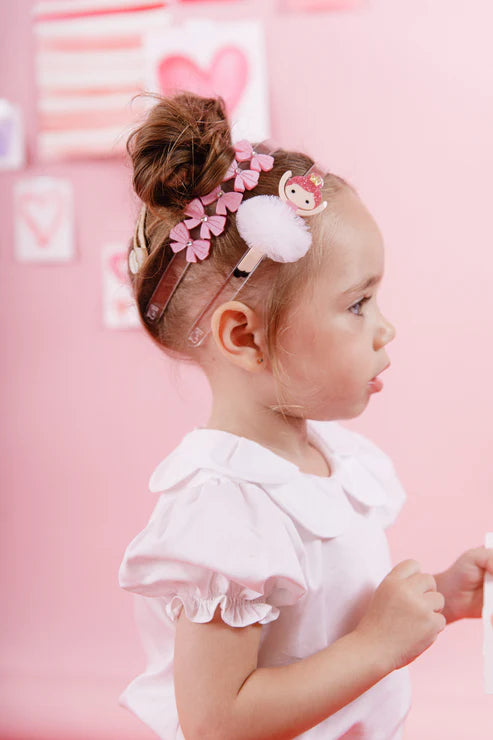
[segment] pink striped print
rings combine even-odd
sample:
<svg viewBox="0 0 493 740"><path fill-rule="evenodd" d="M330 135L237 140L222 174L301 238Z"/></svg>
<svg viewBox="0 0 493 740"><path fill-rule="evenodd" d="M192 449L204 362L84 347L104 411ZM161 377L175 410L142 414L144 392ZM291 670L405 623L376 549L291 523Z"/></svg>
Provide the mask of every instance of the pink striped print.
<svg viewBox="0 0 493 740"><path fill-rule="evenodd" d="M40 120L43 131L67 131L77 129L96 129L120 125L123 127L131 123L131 116L129 111L116 109L107 109L109 110L85 111L69 113L40 113Z"/></svg>
<svg viewBox="0 0 493 740"><path fill-rule="evenodd" d="M122 7L93 9L85 11L79 11L59 13L47 13L36 16L36 21L51 21L83 18L100 16L105 15L112 15L124 13L130 13L157 9L166 7L166 2L154 2L146 5Z"/></svg>
<svg viewBox="0 0 493 740"><path fill-rule="evenodd" d="M141 35L132 35L130 36L113 37L109 36L105 37L100 36L94 37L81 37L53 38L39 39L38 44L38 50L43 51L59 51L63 52L72 51L84 51L131 50L141 47Z"/></svg>

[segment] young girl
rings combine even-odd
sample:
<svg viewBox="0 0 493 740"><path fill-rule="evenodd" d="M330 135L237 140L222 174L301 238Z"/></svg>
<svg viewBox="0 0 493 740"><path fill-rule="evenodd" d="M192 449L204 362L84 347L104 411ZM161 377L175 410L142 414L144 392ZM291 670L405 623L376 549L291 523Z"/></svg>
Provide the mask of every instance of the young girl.
<svg viewBox="0 0 493 740"><path fill-rule="evenodd" d="M118 700L165 740L285 740L289 738L393 740L400 738L411 701L407 665L433 643L448 622L481 615L484 571L493 572L493 551L480 547L467 551L446 571L434 576L422 572L416 560L405 560L392 568L384 529L394 521L406 498L391 461L376 445L335 421L359 416L382 385L378 375L390 365L387 347L396 331L378 308L377 292L384 270L383 242L377 226L351 186L303 154L242 141L233 146L222 100L183 94L160 100L129 139L135 192L144 201L129 254L130 275L142 323L154 342L169 355L196 363L206 373L214 398L207 426L193 428L153 472L149 490L160 494L147 526L128 545L118 574L121 587L137 594L136 613L148 659L146 671L132 681Z"/></svg>

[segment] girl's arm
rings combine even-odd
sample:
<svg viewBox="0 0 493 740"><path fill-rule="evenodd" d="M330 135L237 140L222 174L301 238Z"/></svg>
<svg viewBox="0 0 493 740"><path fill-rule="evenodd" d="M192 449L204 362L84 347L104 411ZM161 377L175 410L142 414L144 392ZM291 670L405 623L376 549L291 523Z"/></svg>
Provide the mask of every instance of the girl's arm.
<svg viewBox="0 0 493 740"><path fill-rule="evenodd" d="M386 662L377 643L355 631L344 636L320 652L290 665L271 668L256 668L261 629L258 623L242 628L233 628L223 622L218 608L212 621L202 624L190 622L182 611L178 620L175 641L175 691L179 718L186 740L287 740L295 737L322 721L359 696L393 670L390 661Z"/></svg>
<svg viewBox="0 0 493 740"><path fill-rule="evenodd" d="M225 624L217 612L211 622L200 624L190 622L182 611L178 621L175 639L175 685L177 708L181 726L187 740L290 740L319 723L358 697L389 673L410 663L433 643L446 624L442 611L445 603L433 576L421 572L418 562L409 558L395 566L375 590L364 616L355 629L321 651L290 665L271 668L257 668L257 655L260 641L261 625L255 624L241 628L232 628Z"/></svg>

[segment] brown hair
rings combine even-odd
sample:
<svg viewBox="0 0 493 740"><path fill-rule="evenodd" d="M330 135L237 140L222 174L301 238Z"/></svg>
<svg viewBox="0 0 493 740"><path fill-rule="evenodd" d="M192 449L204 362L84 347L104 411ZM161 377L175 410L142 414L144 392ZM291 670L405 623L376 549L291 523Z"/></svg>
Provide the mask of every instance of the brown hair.
<svg viewBox="0 0 493 740"><path fill-rule="evenodd" d="M209 257L191 265L158 324L147 323L144 317L148 302L164 270L173 256L169 243L169 232L183 217L183 210L192 199L208 194L221 183L235 155L223 100L219 98L205 98L185 91L170 98L149 94L158 100L139 127L132 132L127 142L127 150L133 162L133 186L137 194L146 205L145 239L149 255L137 275L129 274L141 322L154 341L170 356L194 362L198 361L197 349L187 344L188 331L197 315L205 306L247 249L238 233L234 214L228 214L225 231L212 239ZM251 307L261 311L264 316L268 357L279 383L282 370L276 351L280 329L287 311L292 305L294 295L310 284L321 260L320 215L310 218L313 244L304 257L294 263L277 263L265 257L241 291L241 300ZM278 149L273 155L275 160L272 170L260 174L258 184L253 191L245 191L244 199L257 195L277 194L279 181L286 170L292 170L293 176L304 175L315 162L305 154ZM323 197L329 201L347 183L337 175L329 174L324 177Z"/></svg>

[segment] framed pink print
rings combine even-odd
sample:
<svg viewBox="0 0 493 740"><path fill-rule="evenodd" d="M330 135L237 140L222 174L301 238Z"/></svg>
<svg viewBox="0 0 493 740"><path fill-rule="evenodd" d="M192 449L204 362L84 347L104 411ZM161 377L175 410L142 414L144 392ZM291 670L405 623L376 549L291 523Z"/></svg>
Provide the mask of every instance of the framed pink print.
<svg viewBox="0 0 493 740"><path fill-rule="evenodd" d="M224 98L232 124L234 141L244 138L255 140L268 138L270 134L264 33L262 24L256 21L220 22L195 19L182 24L172 26L163 33L150 33L146 39L147 69L147 81L149 89L168 95L183 90L189 90L205 96L220 95Z"/></svg>
<svg viewBox="0 0 493 740"><path fill-rule="evenodd" d="M68 261L74 259L73 195L71 182L65 179L43 176L30 178L24 178L15 182L14 189L15 253L18 260L23 261L50 262Z"/></svg>

